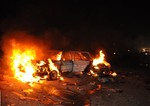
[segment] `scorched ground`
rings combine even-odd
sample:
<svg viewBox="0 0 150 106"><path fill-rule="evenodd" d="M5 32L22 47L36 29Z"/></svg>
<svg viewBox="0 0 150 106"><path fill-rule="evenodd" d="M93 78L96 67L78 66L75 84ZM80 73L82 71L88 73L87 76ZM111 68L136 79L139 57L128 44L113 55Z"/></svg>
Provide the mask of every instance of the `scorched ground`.
<svg viewBox="0 0 150 106"><path fill-rule="evenodd" d="M41 78L33 76L35 69L31 61L35 58L35 53L32 49L28 49L22 52L22 50L18 49L13 49L13 55L9 58L13 60L10 65L14 67L10 67L15 74L12 75L1 73L0 85L2 106L27 106L25 105L32 106L36 106L38 105L43 106L47 105L73 106L73 105L80 106L118 106L149 106L150 102L150 95L149 91L150 85L149 74L144 73L140 70L134 69L128 69L116 67L115 70L118 74L109 72L108 74L103 73L103 76L97 76L93 70L89 71L90 75L86 74L62 73L60 79L51 81L43 80ZM93 67L97 69L97 64L93 63ZM102 59L98 57L93 60L97 61ZM104 61L109 67L110 64ZM54 64L53 65L50 60L51 64L56 68ZM100 55L102 52L100 50ZM32 71L28 71L28 69L31 70ZM2 65L1 68L2 71Z"/></svg>

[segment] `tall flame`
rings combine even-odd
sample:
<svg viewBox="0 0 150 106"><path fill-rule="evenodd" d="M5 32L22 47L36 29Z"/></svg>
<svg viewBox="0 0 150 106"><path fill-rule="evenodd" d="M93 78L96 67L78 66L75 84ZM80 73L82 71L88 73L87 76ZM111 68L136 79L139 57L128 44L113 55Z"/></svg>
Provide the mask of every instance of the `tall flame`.
<svg viewBox="0 0 150 106"><path fill-rule="evenodd" d="M11 60L12 60L11 66L13 71L14 71L14 75L17 79L22 81L23 82L34 82L39 80L38 76L37 78L33 77L33 74L35 71L34 65L32 64L32 60L34 60L36 56L36 54L35 50L31 49L32 50L28 49L27 49L23 51L22 51L19 49L14 49L12 52Z"/></svg>
<svg viewBox="0 0 150 106"><path fill-rule="evenodd" d="M57 71L57 76L60 77L60 74L58 69L54 64L51 59L48 59L49 65L50 70L54 70Z"/></svg>

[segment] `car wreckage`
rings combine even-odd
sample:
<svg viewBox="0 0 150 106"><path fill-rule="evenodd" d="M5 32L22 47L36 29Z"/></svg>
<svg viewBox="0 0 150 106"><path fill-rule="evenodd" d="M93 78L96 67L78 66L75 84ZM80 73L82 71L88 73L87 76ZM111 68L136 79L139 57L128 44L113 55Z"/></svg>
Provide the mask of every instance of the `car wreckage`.
<svg viewBox="0 0 150 106"><path fill-rule="evenodd" d="M98 73L98 75L100 75L109 70L110 70L110 67L109 67L104 64L99 64L98 67L100 68L94 68L93 64L92 66L93 59L92 55L88 52L78 51L60 51L54 50L56 51L49 51L48 53L48 57L46 58L50 58L52 62L58 68L54 69L56 70L49 68L49 63L48 59L42 63L40 62L42 61L37 61L36 66L37 66L37 70L35 74L34 75L42 77L46 75L48 80L56 80L59 76L61 74L66 73L64 72L75 73L87 73L91 71L89 70L93 70L93 71Z"/></svg>

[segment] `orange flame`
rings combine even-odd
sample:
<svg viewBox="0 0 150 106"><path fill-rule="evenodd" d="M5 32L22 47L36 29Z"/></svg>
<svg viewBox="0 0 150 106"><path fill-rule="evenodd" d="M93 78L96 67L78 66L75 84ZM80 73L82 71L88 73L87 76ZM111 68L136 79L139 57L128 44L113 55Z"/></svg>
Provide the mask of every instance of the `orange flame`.
<svg viewBox="0 0 150 106"><path fill-rule="evenodd" d="M61 79L59 80L64 81L64 78L62 77L59 78Z"/></svg>
<svg viewBox="0 0 150 106"><path fill-rule="evenodd" d="M118 75L116 74L118 73L114 72L110 74L111 76L116 77Z"/></svg>
<svg viewBox="0 0 150 106"><path fill-rule="evenodd" d="M98 58L96 58L94 59L92 64L94 65L92 66L97 66L98 64L102 64L102 63L106 65L106 66L110 66L110 64L109 63L105 61L105 55L102 51L101 49L99 52L99 54Z"/></svg>
<svg viewBox="0 0 150 106"><path fill-rule="evenodd" d="M35 82L39 80L41 78L37 77L35 77L37 78L33 77L33 74L35 71L34 65L32 64L32 60L34 60L36 56L36 54L35 50L31 49L27 49L23 51L22 51L19 49L14 49L12 52L11 60L12 60L11 66L13 71L14 71L15 78L17 78L17 79L22 81L23 82Z"/></svg>
<svg viewBox="0 0 150 106"><path fill-rule="evenodd" d="M92 70L91 69L89 75L91 75L95 77L97 77L99 75L96 73Z"/></svg>
<svg viewBox="0 0 150 106"><path fill-rule="evenodd" d="M62 52L58 52L60 53L59 54L57 54L57 58L56 56L57 60L61 60L62 54Z"/></svg>
<svg viewBox="0 0 150 106"><path fill-rule="evenodd" d="M50 70L52 71L53 70L57 71L57 76L60 77L60 74L58 69L54 64L51 59L48 59L49 65Z"/></svg>

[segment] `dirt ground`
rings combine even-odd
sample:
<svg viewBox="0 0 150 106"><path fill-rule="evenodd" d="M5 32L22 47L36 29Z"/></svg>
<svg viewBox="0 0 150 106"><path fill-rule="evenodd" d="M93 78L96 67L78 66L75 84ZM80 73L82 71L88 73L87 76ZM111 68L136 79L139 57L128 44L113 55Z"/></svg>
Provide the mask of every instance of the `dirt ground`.
<svg viewBox="0 0 150 106"><path fill-rule="evenodd" d="M64 81L59 80L51 81L41 80L40 82L31 84L29 83L24 83L15 79L15 78L11 77L7 75L0 75L0 81L1 101L1 105L4 106L149 106L150 104L150 79L148 70L144 71L146 70L116 68L116 70L118 74L118 76L114 78L102 78L94 77L86 75L80 76L69 74L67 74L63 75L64 79Z"/></svg>

